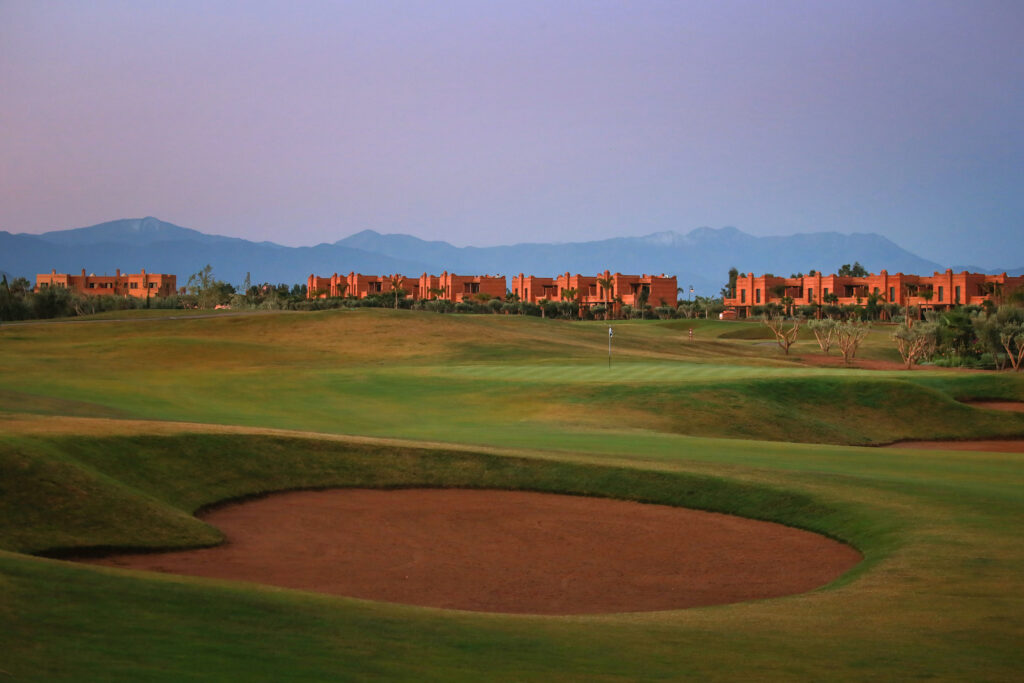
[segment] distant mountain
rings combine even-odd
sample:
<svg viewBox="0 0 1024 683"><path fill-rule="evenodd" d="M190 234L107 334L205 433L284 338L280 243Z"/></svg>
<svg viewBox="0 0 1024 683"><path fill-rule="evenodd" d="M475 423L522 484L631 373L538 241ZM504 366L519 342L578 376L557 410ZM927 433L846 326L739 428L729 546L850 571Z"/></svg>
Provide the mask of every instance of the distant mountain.
<svg viewBox="0 0 1024 683"><path fill-rule="evenodd" d="M977 266L963 265L952 266L953 272L961 272L966 271L974 273L983 273L993 275L999 275L1005 272L1010 276L1019 276L1024 275L1024 266L1016 268L1004 268L988 269Z"/></svg>
<svg viewBox="0 0 1024 683"><path fill-rule="evenodd" d="M33 281L37 274L51 271L79 273L83 267L90 273L112 274L119 268L124 272L138 272L144 268L150 272L174 273L182 287L189 276L211 263L215 277L236 284L242 283L248 271L254 282L304 283L309 274L333 273L352 264L367 272L393 273L398 272L419 273L429 268L429 264L419 261L398 259L347 247L324 244L313 247L290 248L268 242L257 243L242 239L206 234L150 218L115 221L85 228L50 232L39 235L15 234L0 231L0 268Z"/></svg>
<svg viewBox="0 0 1024 683"><path fill-rule="evenodd" d="M857 261L872 271L928 273L943 269L940 265L917 256L877 234L812 233L778 237L755 237L732 227L717 229L702 227L687 233L668 231L642 236L563 244L522 244L507 246L458 248L444 242L430 242L406 235L383 235L368 229L334 243L400 258L418 257L440 263L451 272L553 275L566 272L592 273L607 269L624 273L677 274L680 287L693 285L697 293L716 294L725 281L729 268L735 266L743 272L772 273L783 276L812 269L834 273L841 265Z"/></svg>
<svg viewBox="0 0 1024 683"><path fill-rule="evenodd" d="M401 273L409 276L446 271L469 274L502 274L510 277L520 272L548 277L567 272L593 274L607 269L624 273L675 274L681 287L693 286L698 294L716 294L726 280L728 269L734 266L744 272L786 274L816 270L833 273L843 264L858 261L870 271L930 273L945 267L915 255L877 234L842 234L829 232L758 238L731 227L716 229L704 227L685 233L669 231L642 236L558 244L529 243L491 247L456 247L443 241L428 241L402 234L381 234L368 229L332 243L298 248L203 233L149 217L119 220L83 228L54 231L38 235L0 233L0 268L14 275L29 277L55 269L59 272L113 273L117 268L130 272L147 271L177 274L180 285L207 263L212 264L215 276L238 285L249 271L254 282L303 283L311 272L322 276L353 271L371 274Z"/></svg>

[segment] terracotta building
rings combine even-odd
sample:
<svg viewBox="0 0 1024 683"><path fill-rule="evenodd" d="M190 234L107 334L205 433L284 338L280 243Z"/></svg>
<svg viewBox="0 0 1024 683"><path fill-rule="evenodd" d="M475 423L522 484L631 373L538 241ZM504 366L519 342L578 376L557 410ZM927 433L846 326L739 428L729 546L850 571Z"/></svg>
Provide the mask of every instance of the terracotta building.
<svg viewBox="0 0 1024 683"><path fill-rule="evenodd" d="M885 270L862 277L817 274L787 278L771 276L756 277L751 273L737 277L735 296L725 298L724 303L727 309L735 311L739 317L750 316L752 307L770 304L782 305L785 297L792 299L792 306L817 305L865 305L869 296L876 296L879 303L916 306L921 310L947 310L958 305L979 305L992 298L996 304L1024 284L1024 276L1010 277L1005 272L999 275L963 272L955 273L948 269L942 273L937 272L930 276L898 273L890 274Z"/></svg>
<svg viewBox="0 0 1024 683"><path fill-rule="evenodd" d="M506 294L506 278L502 276L460 276L446 271L438 277L438 287L444 292L439 297L456 303L466 300L471 300L485 295L489 298L504 298Z"/></svg>
<svg viewBox="0 0 1024 683"><path fill-rule="evenodd" d="M307 298L320 298L349 296L357 298L365 298L371 295L388 293L394 290L393 277L399 277L398 287L406 292L405 298L419 298L419 281L404 276L372 276L351 272L348 276L334 274L330 277L319 277L311 274L307 280Z"/></svg>
<svg viewBox="0 0 1024 683"><path fill-rule="evenodd" d="M445 272L438 276L423 274L417 279L400 276L399 288L405 291L407 299L425 299L440 298L457 302L483 295L493 298L504 298L506 283L504 276L463 276ZM384 294L394 291L392 276L374 276L351 273L347 276L340 276L336 273L329 278L320 277L311 274L307 281L307 298L320 298L349 296L362 299L374 294Z"/></svg>
<svg viewBox="0 0 1024 683"><path fill-rule="evenodd" d="M152 297L167 297L176 293L176 276L172 274L160 274L148 273L144 270L137 274L122 274L119 268L114 276L98 276L94 274L87 275L83 268L80 275L58 273L53 269L50 274L37 274L35 292L50 287L64 288L79 294L89 295L130 296L141 298Z"/></svg>
<svg viewBox="0 0 1024 683"><path fill-rule="evenodd" d="M568 272L555 278L543 278L521 274L512 279L512 293L524 301L535 303L541 300L556 301L574 299L579 301L581 308L611 304L616 311L621 305L637 306L643 290L647 290L647 303L653 306L668 305L675 306L677 299L677 280L675 276L627 275L606 271L595 276L572 275Z"/></svg>

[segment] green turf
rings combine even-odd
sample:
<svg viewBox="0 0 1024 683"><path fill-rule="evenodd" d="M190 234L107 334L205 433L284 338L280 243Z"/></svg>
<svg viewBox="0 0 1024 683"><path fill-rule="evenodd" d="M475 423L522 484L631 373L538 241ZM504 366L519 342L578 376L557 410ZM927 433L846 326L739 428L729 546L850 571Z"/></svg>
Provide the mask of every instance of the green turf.
<svg viewBox="0 0 1024 683"><path fill-rule="evenodd" d="M876 372L803 366L758 340L747 322L616 321L616 358L608 371L606 322L576 323L501 316L453 316L362 310L300 314L0 327L0 674L0 680L54 680L605 679L1016 680L1022 667L1024 471L1018 454L924 451L850 447L907 438L1024 435L1022 417L968 407L955 399L1024 397L1024 380L1010 373ZM346 599L243 584L104 569L20 554L102 547L180 547L217 543L221 535L191 515L209 503L286 488L414 485L496 487L568 492L693 506L793 524L856 544L866 561L833 586L804 595L716 607L643 614L561 618L460 613ZM116 419L172 420L405 438L400 445L275 435L206 433L200 428L154 436L138 425L118 436ZM885 330L878 330L863 351L869 358L892 355ZM70 426L47 418L64 415L116 420ZM816 353L814 342L800 341L794 355Z"/></svg>

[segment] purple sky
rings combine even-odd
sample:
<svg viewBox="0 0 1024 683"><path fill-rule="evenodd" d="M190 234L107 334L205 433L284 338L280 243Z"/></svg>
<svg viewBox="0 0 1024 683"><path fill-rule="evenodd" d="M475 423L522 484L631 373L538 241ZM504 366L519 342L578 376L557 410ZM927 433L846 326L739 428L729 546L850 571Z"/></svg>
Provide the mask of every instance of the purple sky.
<svg viewBox="0 0 1024 683"><path fill-rule="evenodd" d="M594 1L431 2L60 2L4 0L0 4L0 229L30 233L149 215L204 231L295 245L332 241L366 228L475 245L577 240L731 225L756 235L819 231L876 232L944 265L1024 266L1024 2L870 0L789 2Z"/></svg>

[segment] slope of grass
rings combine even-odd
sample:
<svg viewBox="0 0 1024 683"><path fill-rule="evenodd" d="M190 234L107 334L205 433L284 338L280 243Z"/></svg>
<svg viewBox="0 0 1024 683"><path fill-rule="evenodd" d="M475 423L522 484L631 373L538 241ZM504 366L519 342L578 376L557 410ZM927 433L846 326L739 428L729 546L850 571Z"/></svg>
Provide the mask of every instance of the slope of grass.
<svg viewBox="0 0 1024 683"><path fill-rule="evenodd" d="M30 525L37 533L20 547L51 547L58 527L72 517L98 532L88 543L144 546L164 537L159 523L140 517L121 491L133 491L155 509L193 510L211 501L285 487L441 485L513 487L603 495L729 511L796 524L854 541L866 554L866 563L836 587L800 596L696 610L580 618L520 617L450 612L334 598L243 584L104 569L0 553L1 611L10 626L0 637L6 655L4 669L18 679L39 680L130 680L218 680L247 677L315 680L337 676L342 661L344 677L545 679L551 677L674 678L683 670L696 677L813 677L827 671L830 678L850 681L897 670L901 675L999 679L1011 676L1020 659L1015 645L1021 626L1013 591L1023 553L1011 534L1022 519L1021 468L1000 455L957 456L935 461L903 455L891 463L861 462L857 449L800 450L787 456L797 466L788 472L722 466L735 458L727 444L704 443L702 458L731 477L692 473L686 459L674 458L656 472L637 461L631 466L607 467L577 462L271 437L186 434L174 437L5 438L2 461L52 461L57 452L67 467L83 474L28 471L17 483L25 499L2 517L5 540L16 527ZM96 503L53 512L48 525L26 519L23 511L33 495L43 502L55 477L74 483L76 476L102 480L106 486L85 491ZM198 522L184 545L201 541ZM761 445L781 457L784 445ZM825 469L847 474L822 477Z"/></svg>
<svg viewBox="0 0 1024 683"><path fill-rule="evenodd" d="M0 676L18 680L325 680L341 678L544 680L559 679L903 679L1016 680L1021 669L1024 472L1019 454L901 451L791 441L861 444L895 439L1024 434L1021 418L962 406L955 398L1024 398L1024 378L1010 374L944 372L876 373L802 366L768 346L721 336L750 324L712 321L616 321L615 364L607 374L607 325L494 316L446 316L390 311L335 311L319 313L0 327ZM288 487L363 486L478 486L572 492L689 505L790 523L854 542L865 554L863 565L834 586L800 596L673 612L565 618L471 614L344 599L253 585L92 567L18 554L95 546L176 547L216 543L221 535L190 514L209 503ZM885 330L869 337L865 354L892 354ZM405 438L406 442L330 438L333 432ZM302 436L265 433L271 427L323 433ZM685 339L692 323L698 340Z"/></svg>

